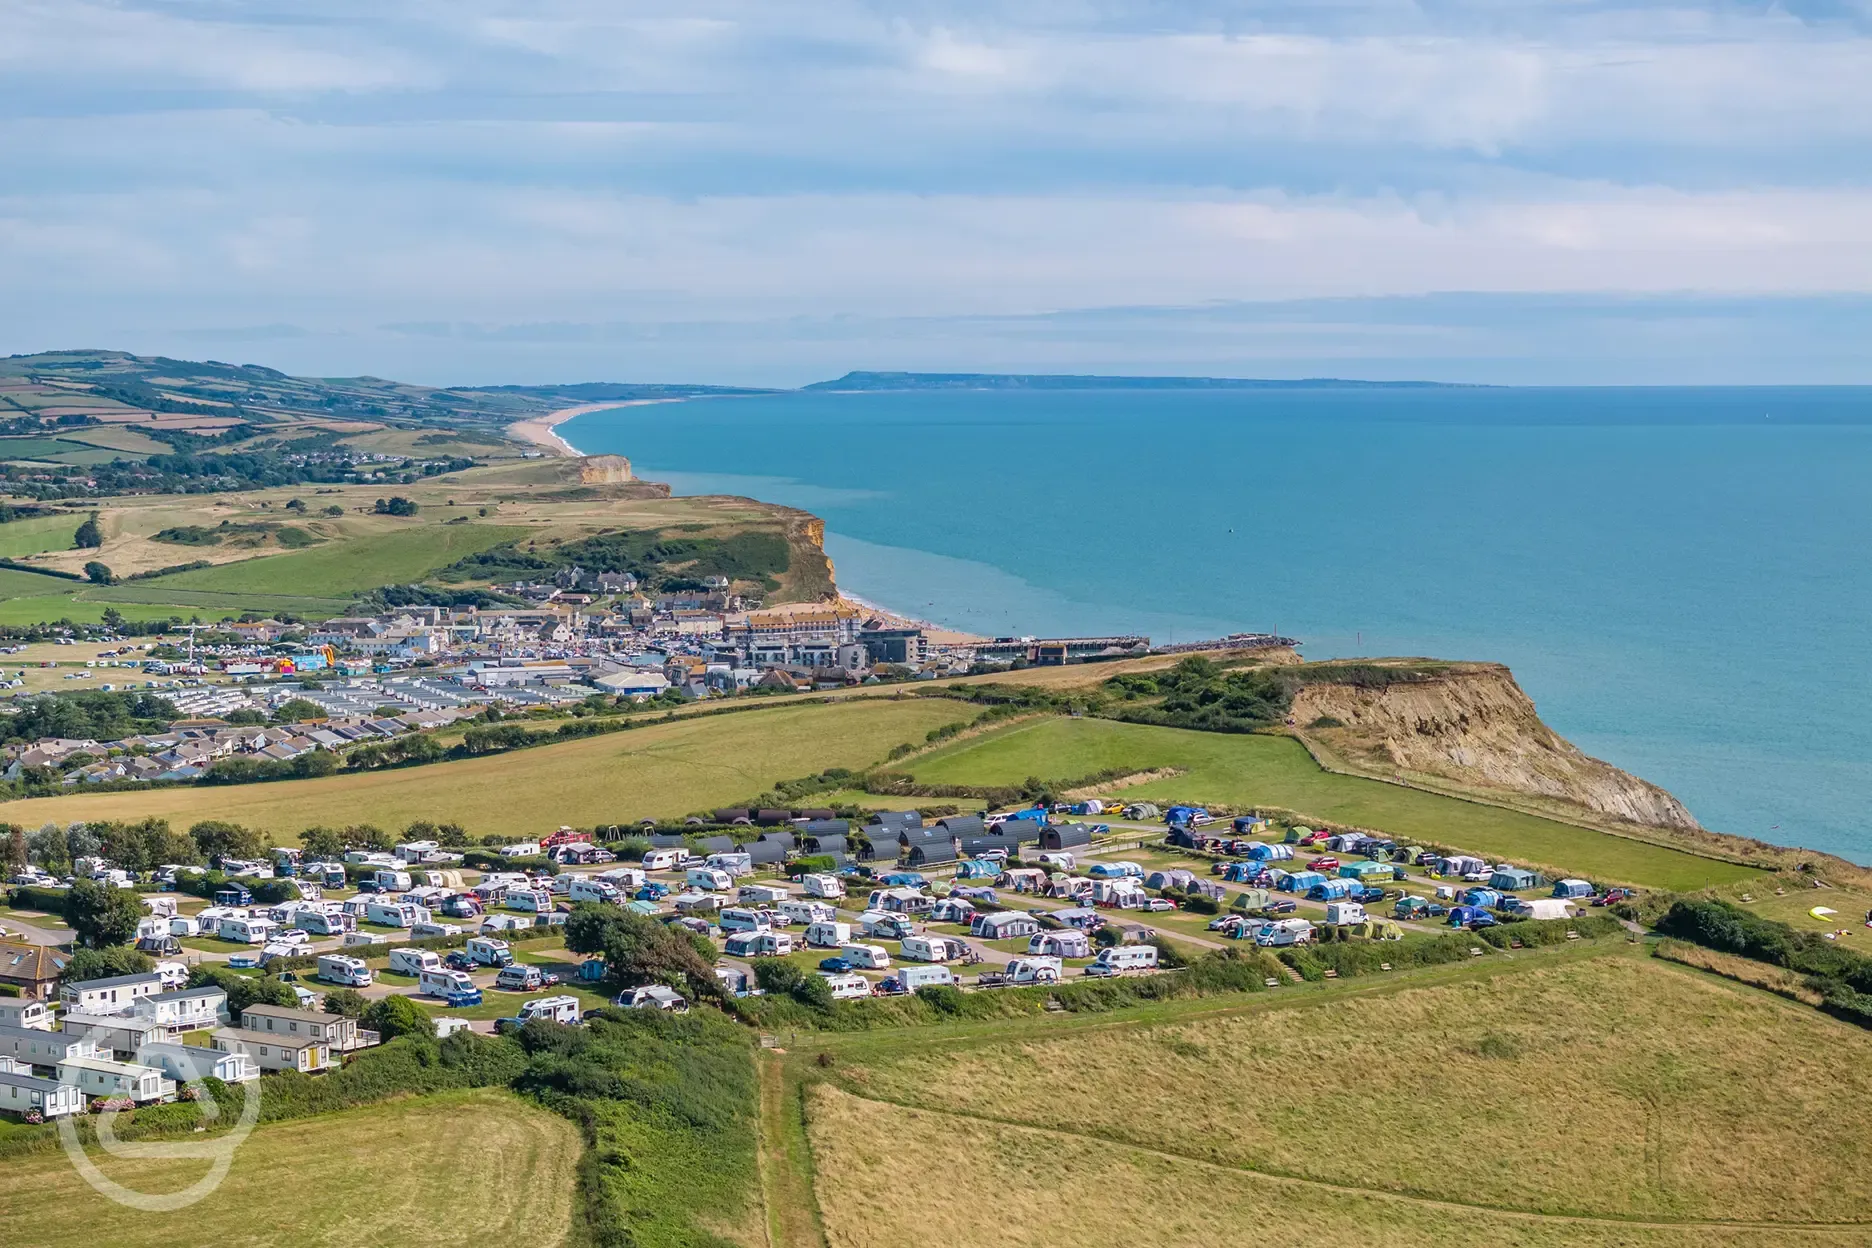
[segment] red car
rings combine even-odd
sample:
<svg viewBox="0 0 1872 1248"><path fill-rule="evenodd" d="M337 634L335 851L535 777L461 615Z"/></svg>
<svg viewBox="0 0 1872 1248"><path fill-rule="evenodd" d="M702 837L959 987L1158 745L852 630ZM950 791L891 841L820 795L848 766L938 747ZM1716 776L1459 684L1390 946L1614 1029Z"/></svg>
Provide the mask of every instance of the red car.
<svg viewBox="0 0 1872 1248"><path fill-rule="evenodd" d="M1328 856L1314 859L1308 865L1311 870L1326 872L1337 870L1341 864L1337 858Z"/></svg>

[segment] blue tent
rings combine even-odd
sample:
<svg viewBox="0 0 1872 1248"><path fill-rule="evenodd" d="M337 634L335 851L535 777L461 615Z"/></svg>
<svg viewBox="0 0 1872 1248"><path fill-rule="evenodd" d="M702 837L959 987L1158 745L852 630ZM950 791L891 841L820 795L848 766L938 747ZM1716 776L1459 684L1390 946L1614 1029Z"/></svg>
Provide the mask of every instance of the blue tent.
<svg viewBox="0 0 1872 1248"><path fill-rule="evenodd" d="M1592 896L1595 890L1590 882L1578 879L1562 879L1553 885L1552 896L1556 898L1575 898Z"/></svg>
<svg viewBox="0 0 1872 1248"><path fill-rule="evenodd" d="M1321 873L1313 871L1304 871L1291 874L1276 884L1277 888L1283 891L1304 893L1315 885L1326 881L1327 877Z"/></svg>
<svg viewBox="0 0 1872 1248"><path fill-rule="evenodd" d="M1500 906L1503 899L1502 895L1498 890L1477 886L1463 891L1462 897L1465 904L1472 907L1484 907L1491 908Z"/></svg>
<svg viewBox="0 0 1872 1248"><path fill-rule="evenodd" d="M1449 924L1453 927L1477 926L1481 927L1494 926L1497 922L1493 915L1478 907L1467 905L1460 905L1451 908L1449 915Z"/></svg>
<svg viewBox="0 0 1872 1248"><path fill-rule="evenodd" d="M1355 879L1324 879L1308 888L1305 896L1310 900L1331 901L1344 899L1352 895L1355 890L1362 890L1363 886Z"/></svg>

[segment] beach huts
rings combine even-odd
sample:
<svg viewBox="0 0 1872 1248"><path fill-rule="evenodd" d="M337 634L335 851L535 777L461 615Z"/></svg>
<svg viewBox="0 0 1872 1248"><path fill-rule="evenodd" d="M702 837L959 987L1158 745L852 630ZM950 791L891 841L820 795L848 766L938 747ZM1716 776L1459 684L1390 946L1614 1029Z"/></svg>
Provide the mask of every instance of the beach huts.
<svg viewBox="0 0 1872 1248"><path fill-rule="evenodd" d="M1541 883L1541 875L1533 870L1504 864L1497 867L1490 876L1488 882L1491 887L1504 892L1511 892L1538 887Z"/></svg>

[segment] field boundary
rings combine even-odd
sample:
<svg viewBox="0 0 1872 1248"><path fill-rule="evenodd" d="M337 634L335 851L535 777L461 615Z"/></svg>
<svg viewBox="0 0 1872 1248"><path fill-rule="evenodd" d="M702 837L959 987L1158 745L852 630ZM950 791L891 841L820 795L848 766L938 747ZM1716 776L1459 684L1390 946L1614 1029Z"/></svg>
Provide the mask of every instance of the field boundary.
<svg viewBox="0 0 1872 1248"><path fill-rule="evenodd" d="M1055 1138L1088 1141L1122 1148L1167 1161L1257 1177L1272 1183L1461 1213L1483 1213L1527 1221L1658 1230L1748 1230L1815 1233L1872 1229L1872 1221L1842 1222L1792 1222L1703 1218L1667 1219L1652 1216L1550 1212L1470 1202L1371 1188L1330 1180L1306 1178L1234 1162L1224 1162L1089 1131L1069 1131L990 1114L921 1105L854 1091L843 1085L830 1085L846 1096L908 1111L1025 1130Z"/></svg>

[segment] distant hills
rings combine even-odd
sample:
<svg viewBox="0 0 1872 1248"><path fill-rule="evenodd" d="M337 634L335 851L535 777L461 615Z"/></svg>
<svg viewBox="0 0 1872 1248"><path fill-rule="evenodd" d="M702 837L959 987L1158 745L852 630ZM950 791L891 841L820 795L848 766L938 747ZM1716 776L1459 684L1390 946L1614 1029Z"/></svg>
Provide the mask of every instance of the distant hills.
<svg viewBox="0 0 1872 1248"><path fill-rule="evenodd" d="M838 379L809 384L801 390L835 392L974 389L983 390L1048 390L1255 389L1332 389L1451 388L1457 384L1425 381L1370 381L1329 378L1291 379L1254 379L1170 376L938 373L853 371Z"/></svg>

